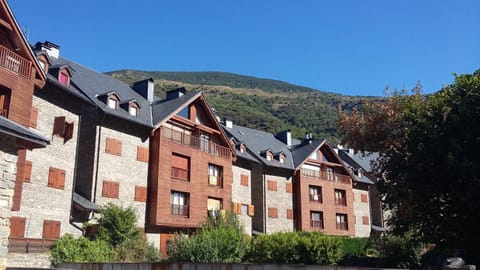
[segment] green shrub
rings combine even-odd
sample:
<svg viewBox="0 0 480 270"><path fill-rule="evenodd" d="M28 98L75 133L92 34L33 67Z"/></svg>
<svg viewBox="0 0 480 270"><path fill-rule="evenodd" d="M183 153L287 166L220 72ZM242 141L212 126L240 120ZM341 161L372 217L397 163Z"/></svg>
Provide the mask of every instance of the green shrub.
<svg viewBox="0 0 480 270"><path fill-rule="evenodd" d="M136 227L136 216L135 211L132 207L122 208L110 203L101 208L101 217L97 219L98 225L98 231L95 239L103 240L109 243L111 246L116 247L122 243L130 239L138 239L142 237L140 229Z"/></svg>
<svg viewBox="0 0 480 270"><path fill-rule="evenodd" d="M378 243L380 255L383 259L386 267L409 268L415 268L420 265L422 245L414 238L412 232L408 232L401 236L391 235L382 237Z"/></svg>
<svg viewBox="0 0 480 270"><path fill-rule="evenodd" d="M367 250L369 247L369 239L367 238L351 237L342 237L343 246L345 257L354 257L366 256L367 254Z"/></svg>
<svg viewBox="0 0 480 270"><path fill-rule="evenodd" d="M154 262L160 260L159 251L143 237L135 238L129 239L123 242L116 247L117 260L123 262Z"/></svg>
<svg viewBox="0 0 480 270"><path fill-rule="evenodd" d="M50 252L53 264L55 265L60 263L69 262L107 262L112 260L116 256L115 251L111 248L107 242L101 240L91 241L84 237L76 239L71 235L67 234L56 241Z"/></svg>

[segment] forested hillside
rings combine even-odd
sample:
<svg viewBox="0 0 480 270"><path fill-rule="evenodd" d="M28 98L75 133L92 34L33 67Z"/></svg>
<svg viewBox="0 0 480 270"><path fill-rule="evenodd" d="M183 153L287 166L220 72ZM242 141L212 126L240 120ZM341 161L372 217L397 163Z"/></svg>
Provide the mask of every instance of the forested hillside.
<svg viewBox="0 0 480 270"><path fill-rule="evenodd" d="M302 138L306 132L313 134L314 138L327 138L333 144L337 143L338 137L335 123L337 118L337 105L341 104L343 110L349 110L360 103L362 99L369 99L373 97L346 96L322 91L306 87L293 85L285 82L220 72L155 72L128 70L122 70L106 73L116 78L131 84L136 81L152 77L155 81L155 91L157 96L164 97L165 91L179 87L184 87L188 90L201 90L206 96L209 103L215 110L218 116L231 118L237 124L274 133L288 129L292 130L292 136L296 138Z"/></svg>

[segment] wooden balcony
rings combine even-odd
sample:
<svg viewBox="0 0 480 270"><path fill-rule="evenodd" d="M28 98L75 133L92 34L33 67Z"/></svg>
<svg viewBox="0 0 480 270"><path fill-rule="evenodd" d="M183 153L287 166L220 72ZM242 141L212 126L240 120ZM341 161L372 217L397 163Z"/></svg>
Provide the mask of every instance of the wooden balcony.
<svg viewBox="0 0 480 270"><path fill-rule="evenodd" d="M230 148L219 145L208 140L204 138L199 137L187 134L170 128L162 127L161 130L162 138L180 144L189 146L214 155L226 158L231 158L231 152Z"/></svg>
<svg viewBox="0 0 480 270"><path fill-rule="evenodd" d="M31 62L6 48L0 44L0 66L9 70L14 73L19 75L29 80L31 76L31 69L32 67Z"/></svg>
<svg viewBox="0 0 480 270"><path fill-rule="evenodd" d="M22 238L9 238L8 251L12 253L44 253L50 250L53 246L56 239L42 239Z"/></svg>
<svg viewBox="0 0 480 270"><path fill-rule="evenodd" d="M302 176L307 177L320 179L322 180L335 182L345 184L350 184L351 180L350 176L334 173L323 171L318 171L307 169L301 169L301 172Z"/></svg>

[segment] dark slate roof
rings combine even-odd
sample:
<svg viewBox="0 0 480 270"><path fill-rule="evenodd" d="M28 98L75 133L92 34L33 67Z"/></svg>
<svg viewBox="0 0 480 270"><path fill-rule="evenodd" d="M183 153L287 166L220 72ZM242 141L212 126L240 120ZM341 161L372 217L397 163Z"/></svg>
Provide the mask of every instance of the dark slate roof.
<svg viewBox="0 0 480 270"><path fill-rule="evenodd" d="M277 138L274 134L241 126L237 125L232 125L232 128L228 128L224 125L221 125L229 137L233 137L238 142L244 143L247 149L247 153L241 153L237 150L236 152L238 157L242 157L262 163L269 166L294 170L310 156L314 150L318 149L318 148L324 140L314 140L310 143L292 139L292 145L290 146ZM283 153L286 158L285 163L281 163L275 158L271 161L267 160L264 154L268 149L274 154Z"/></svg>
<svg viewBox="0 0 480 270"><path fill-rule="evenodd" d="M41 146L45 146L49 144L49 140L41 135L11 120L4 117L0 116L0 132L14 137L28 141Z"/></svg>
<svg viewBox="0 0 480 270"><path fill-rule="evenodd" d="M83 208L87 210L90 210L95 212L99 212L100 210L100 208L94 203L78 194L79 193L74 192L73 195L73 202L77 204Z"/></svg>
<svg viewBox="0 0 480 270"><path fill-rule="evenodd" d="M371 162L375 160L379 157L378 153L372 152L365 152L363 153L359 152L351 154L348 149L338 149L338 153L339 157L343 160L347 167L351 167L355 171L361 169L365 172L362 173L360 178L355 172L354 177L356 181L365 183L370 184L374 184L373 179L364 173L368 173L372 170L371 166Z"/></svg>
<svg viewBox="0 0 480 270"><path fill-rule="evenodd" d="M152 119L150 109L150 103L127 84L110 76L95 71L62 57L57 58L49 57L52 64L49 68L49 80L58 82L55 71L60 67L68 67L72 74L70 81L70 87L64 87L77 96L83 96L107 114L133 122L146 126L152 127ZM120 103L134 99L138 103L140 108L138 112L138 116L133 116L129 114L128 110L119 106L116 110L108 107L105 101L99 98L103 93L114 91L120 98Z"/></svg>
<svg viewBox="0 0 480 270"><path fill-rule="evenodd" d="M153 102L152 107L152 117L154 125L158 124L162 121L168 116L177 110L178 110L194 98L196 98L201 95L201 92L196 91L192 91L185 94L178 98L172 99L165 99Z"/></svg>

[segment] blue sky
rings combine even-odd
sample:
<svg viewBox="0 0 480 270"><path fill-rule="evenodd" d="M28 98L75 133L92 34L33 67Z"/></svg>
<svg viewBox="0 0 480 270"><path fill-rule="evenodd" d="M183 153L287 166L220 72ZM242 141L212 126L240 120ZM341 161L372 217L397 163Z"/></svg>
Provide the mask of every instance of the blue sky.
<svg viewBox="0 0 480 270"><path fill-rule="evenodd" d="M480 68L480 0L375 0L371 1L345 0L316 0L294 1L268 0L223 0L187 1L123 0L41 1L7 0L22 28L27 29L30 43L47 40L61 45L61 55L98 71L108 71L120 69L135 69L157 71L222 71L281 80L322 90L351 95L382 95L385 87L411 89L420 79L425 93L432 93L453 81L453 73L471 73Z"/></svg>

